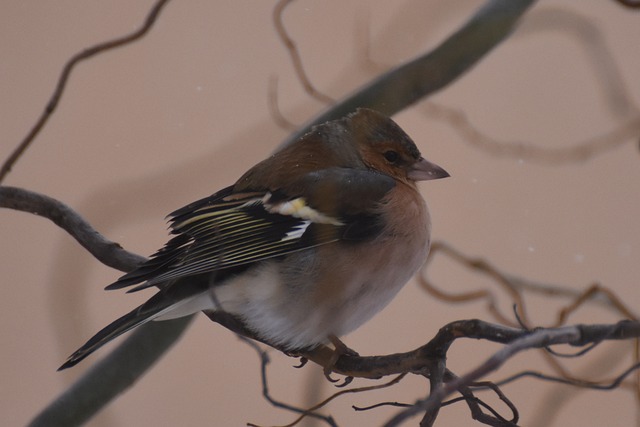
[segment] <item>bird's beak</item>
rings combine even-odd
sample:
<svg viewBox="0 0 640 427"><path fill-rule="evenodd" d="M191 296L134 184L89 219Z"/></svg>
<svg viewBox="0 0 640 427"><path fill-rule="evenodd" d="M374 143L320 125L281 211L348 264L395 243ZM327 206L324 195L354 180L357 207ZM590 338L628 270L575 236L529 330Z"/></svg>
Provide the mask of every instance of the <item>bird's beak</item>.
<svg viewBox="0 0 640 427"><path fill-rule="evenodd" d="M449 173L439 166L421 157L410 169L407 174L408 178L414 181L430 180L443 178L450 177Z"/></svg>

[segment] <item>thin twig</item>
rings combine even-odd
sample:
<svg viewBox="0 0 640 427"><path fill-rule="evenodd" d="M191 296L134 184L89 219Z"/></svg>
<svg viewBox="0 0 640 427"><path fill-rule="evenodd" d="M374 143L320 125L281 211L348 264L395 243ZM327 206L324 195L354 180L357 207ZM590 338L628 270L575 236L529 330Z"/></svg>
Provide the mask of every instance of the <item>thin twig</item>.
<svg viewBox="0 0 640 427"><path fill-rule="evenodd" d="M603 339L620 339L629 333L633 335L640 334L640 323L624 321L614 325L582 325L551 329L543 329L535 331L516 339L495 353L484 362L466 374L445 383L440 387L432 392L428 398L418 402L414 406L399 413L386 423L384 427L393 427L398 426L406 420L422 412L427 412L436 407L449 395L462 387L467 386L499 368L508 360L516 354L522 351L534 348L539 348L561 343L581 346L591 342Z"/></svg>
<svg viewBox="0 0 640 427"><path fill-rule="evenodd" d="M260 359L260 365L262 389L262 395L272 406L298 414L302 414L299 420L307 416L318 419L325 422L332 427L337 427L337 425L331 416L327 416L317 413L312 409L302 409L277 400L272 397L269 389L267 372L267 368L270 362L269 356L266 351L262 349L258 343L248 338L238 335L238 338L253 349L257 354ZM247 423L247 427L259 427L259 425L252 423Z"/></svg>
<svg viewBox="0 0 640 427"><path fill-rule="evenodd" d="M0 170L0 183L1 183L17 161L27 149L44 126L55 110L58 105L70 76L72 71L76 65L82 61L90 58L105 51L129 44L141 38L148 33L156 21L163 7L167 4L169 0L159 0L152 8L149 12L142 26L137 30L125 36L101 43L80 52L71 57L64 66L57 83L55 89L44 110L29 132L3 164Z"/></svg>
<svg viewBox="0 0 640 427"><path fill-rule="evenodd" d="M458 30L432 51L426 53L407 63L397 67L380 76L302 126L281 144L280 148L288 145L310 130L313 125L340 118L360 107L372 108L390 116L450 84L467 71L510 35L524 13L534 4L537 0L493 0L487 2Z"/></svg>
<svg viewBox="0 0 640 427"><path fill-rule="evenodd" d="M288 120L282 113L279 107L278 100L278 80L277 76L273 76L269 79L268 98L268 105L271 116L275 122L278 126L289 131L295 130L298 126Z"/></svg>
<svg viewBox="0 0 640 427"><path fill-rule="evenodd" d="M321 102L330 105L336 102L335 100L319 91L315 88L306 74L299 51L294 41L289 35L283 22L282 16L284 11L294 0L280 0L273 9L273 17L274 25L281 41L287 50L291 59L297 77L307 93L312 97Z"/></svg>
<svg viewBox="0 0 640 427"><path fill-rule="evenodd" d="M502 141L494 138L484 133L472 124L464 112L441 104L431 102L424 104L423 108L426 113L435 118L445 121L450 124L452 128L462 136L462 140L474 147L494 156L514 158L539 163L551 165L562 165L585 162L606 152L619 148L636 140L640 133L640 115L636 115L628 118L611 130L582 141L557 147L542 147L527 141Z"/></svg>
<svg viewBox="0 0 640 427"><path fill-rule="evenodd" d="M518 325L499 310L497 303L497 299L491 290L480 290L458 294L446 293L435 286L428 278L426 274L428 267L438 253L443 253L455 261L471 269L482 272L488 276L504 290L516 307L518 317L526 324L529 324L528 319L526 314L525 305L521 290L515 287L511 282L508 277L487 261L480 258L471 258L464 255L445 242L439 241L433 243L429 256L422 269L418 279L421 286L429 293L439 298L449 302L464 302L476 300L485 300L487 304L487 309L500 322L512 326Z"/></svg>
<svg viewBox="0 0 640 427"><path fill-rule="evenodd" d="M640 370L640 363L635 363L619 375L607 383L581 380L579 379L568 378L553 376L534 371L523 371L502 380L494 382L495 384L501 386L515 381L524 377L531 377L547 381L579 387L600 390L612 390L618 388L629 375L639 370Z"/></svg>
<svg viewBox="0 0 640 427"><path fill-rule="evenodd" d="M564 285L539 282L511 274L504 271L489 261L481 258L476 258L465 254L448 243L441 241L433 242L429 258L423 267L418 277L420 285L429 293L448 302L466 302L479 299L487 299L490 311L495 314L498 321L507 324L514 324L505 315L497 311L495 304L496 297L489 291L483 289L457 294L450 293L436 287L428 278L426 272L438 253L446 256L450 259L469 269L482 273L495 280L501 285L507 286L515 292L527 292L552 297L572 299L573 303L564 309L565 313L561 313L554 326L559 326L565 321L568 314L577 308L575 301L596 303L603 307L611 309L629 319L636 319L640 317L618 299L611 291L599 284L592 285L585 291L578 290ZM521 300L515 304L522 304Z"/></svg>
<svg viewBox="0 0 640 427"><path fill-rule="evenodd" d="M604 134L585 140L572 143L558 144L559 148L546 148L529 141L503 141L491 136L475 125L464 111L434 102L424 103L419 107L432 118L446 122L462 137L462 141L489 154L555 166L584 162L626 144L634 142L640 134L640 110L632 99L619 67L606 42L605 38L595 23L590 19L574 11L553 7L544 7L532 11L513 37L551 30L563 31L574 36L586 52L599 87L603 94L603 104L617 117L624 118L623 122ZM380 69L385 66L372 61L369 53L365 52L364 61L367 68ZM363 43L368 49L369 43Z"/></svg>
<svg viewBox="0 0 640 427"><path fill-rule="evenodd" d="M343 395L348 394L361 393L390 387L400 382L408 373L403 373L398 375L388 382L371 386L360 387L341 390L337 392L315 405L309 408L290 424L284 425L278 427L293 427L303 420L306 416L323 407L333 400Z"/></svg>
<svg viewBox="0 0 640 427"><path fill-rule="evenodd" d="M572 10L560 7L546 6L538 8L528 15L527 19L514 35L515 38L537 33L555 31L574 37L575 40L585 52L591 64L590 69L594 74L597 85L601 90L603 103L599 103L604 107L607 107L614 116L621 117L637 114L639 110L632 97L632 93L625 82L624 76L616 59L608 45L607 40L596 20L580 13L580 9Z"/></svg>

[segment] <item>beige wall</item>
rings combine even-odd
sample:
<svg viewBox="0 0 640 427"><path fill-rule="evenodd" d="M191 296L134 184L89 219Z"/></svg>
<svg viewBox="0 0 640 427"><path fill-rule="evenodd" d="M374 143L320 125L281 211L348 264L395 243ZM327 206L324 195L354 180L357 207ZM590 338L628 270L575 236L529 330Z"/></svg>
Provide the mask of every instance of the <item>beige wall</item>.
<svg viewBox="0 0 640 427"><path fill-rule="evenodd" d="M272 1L174 2L169 5L148 37L133 45L101 56L76 68L57 112L5 183L49 194L75 207L101 232L131 250L148 255L166 240L164 214L226 185L267 154L288 134L269 118L267 95L270 76L279 77L281 111L292 121L300 124L324 107L303 94L271 24ZM445 239L469 255L481 256L511 273L580 290L598 280L638 311L640 266L640 155L636 139L587 161L559 166L538 163L529 158L496 157L470 146L457 131L421 104L395 117L429 158L447 168L453 178L420 184L432 210L435 239ZM547 0L531 11L530 18L540 17L493 52L471 72L432 100L462 110L479 129L503 141L529 141L543 147L563 147L612 130L623 121L606 106L602 82L582 40L573 37L571 22L537 14L553 8L578 13L601 31L634 103L640 98L640 16L606 0L577 2ZM106 349L64 374L55 371L69 353L100 328L147 297L101 290L120 274L98 263L52 223L29 214L0 211L0 417L2 425L21 425L110 349ZM96 426L285 424L294 416L271 408L261 399L257 356L233 335L202 317L149 374L90 424ZM392 2L315 2L299 0L285 13L285 21L299 45L311 80L331 97L340 98L380 71L362 62L365 47L358 29L368 22L371 34L371 55L380 67L398 63L433 45L463 21L479 2L414 1ZM150 2L5 2L0 11L0 158L5 158L40 114L66 58L83 48L138 27ZM364 355L407 351L427 341L446 321L476 317L491 320L482 303L453 306L432 299L411 282L389 308L344 341ZM553 426L631 425L637 421L637 404L629 392L580 392L569 397ZM373 425L396 411L389 408L354 414L350 404L366 405L385 400L412 401L426 390L425 381L411 377L392 391L339 399L330 409L341 425ZM550 401L558 401L568 389L526 380L505 390L521 410L524 426L546 426ZM273 352L272 391L279 399L298 404L308 382L322 381L315 366L292 370L296 361ZM629 364L629 346L618 344L570 365L602 375L617 373ZM491 285L439 259L430 274L448 291L462 291ZM461 375L497 347L467 342L454 345L449 366ZM531 298L530 315L539 325L550 325L561 303ZM543 368L539 352L515 358L494 379L528 367ZM474 425L461 405L443 409L439 425ZM576 322L608 322L619 318L604 310L589 308L572 318ZM556 21L565 31L541 28ZM623 364L613 368L607 352ZM505 297L500 306L508 312L510 303Z"/></svg>

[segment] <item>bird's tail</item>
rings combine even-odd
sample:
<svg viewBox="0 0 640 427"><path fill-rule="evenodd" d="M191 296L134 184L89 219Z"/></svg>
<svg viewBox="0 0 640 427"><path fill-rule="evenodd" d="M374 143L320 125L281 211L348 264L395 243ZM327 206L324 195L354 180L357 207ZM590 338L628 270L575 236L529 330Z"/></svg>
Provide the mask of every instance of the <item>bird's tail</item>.
<svg viewBox="0 0 640 427"><path fill-rule="evenodd" d="M63 365L58 368L58 371L66 369L74 366L102 346L126 332L136 327L148 322L161 316L171 307L171 304L150 304L151 300L116 320L98 332L81 347L71 355Z"/></svg>

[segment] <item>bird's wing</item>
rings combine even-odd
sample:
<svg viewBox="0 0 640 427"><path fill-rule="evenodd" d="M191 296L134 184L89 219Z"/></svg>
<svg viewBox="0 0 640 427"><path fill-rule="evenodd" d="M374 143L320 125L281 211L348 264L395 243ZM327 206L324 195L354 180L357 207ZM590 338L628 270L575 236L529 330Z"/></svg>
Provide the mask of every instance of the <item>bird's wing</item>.
<svg viewBox="0 0 640 427"><path fill-rule="evenodd" d="M188 205L170 214L170 224L174 237L139 268L125 275L106 289L117 289L144 282L129 291L135 291L184 277L241 266L339 240L359 240L376 231L379 221L374 209L389 190L395 185L392 178L372 171L336 168L312 172L281 189L235 192L232 185L211 196Z"/></svg>

